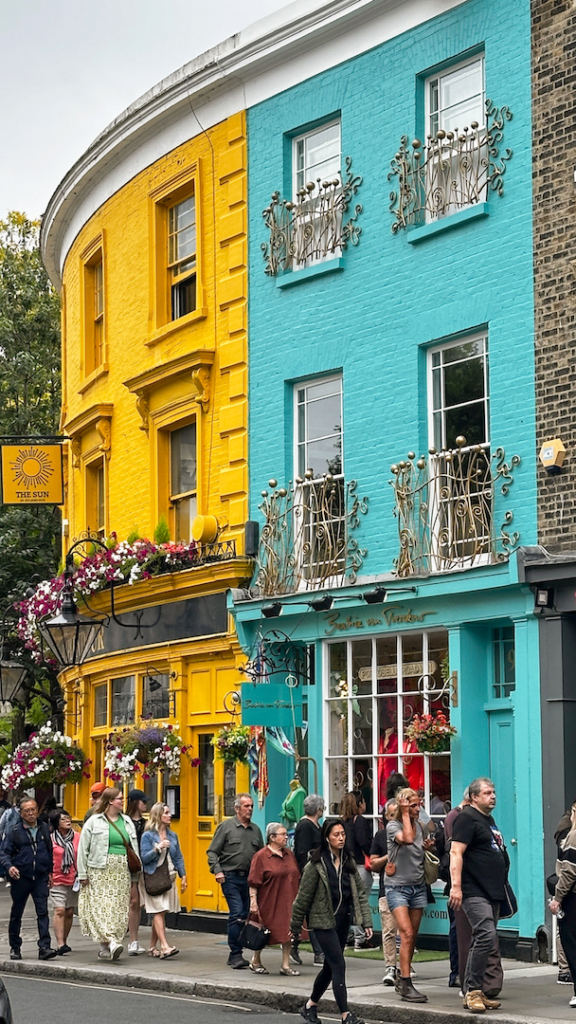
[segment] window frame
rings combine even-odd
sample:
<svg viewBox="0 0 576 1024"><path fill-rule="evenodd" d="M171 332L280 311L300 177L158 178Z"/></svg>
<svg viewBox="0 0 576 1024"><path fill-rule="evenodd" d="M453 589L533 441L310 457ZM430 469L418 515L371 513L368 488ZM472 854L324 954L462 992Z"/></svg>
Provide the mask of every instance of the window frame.
<svg viewBox="0 0 576 1024"><path fill-rule="evenodd" d="M198 453L199 449L198 442L198 425L197 418L193 417L188 422L175 424L166 430L168 437L168 491L169 519L172 536L176 542L183 541L188 542L192 540L191 533L193 518L198 515L198 472L199 464ZM196 488L187 491L172 492L172 439L176 433L193 425L195 429L195 456ZM178 505L185 501L195 502L194 516L189 515L190 527L190 535L187 539L176 536L178 517Z"/></svg>
<svg viewBox="0 0 576 1024"><path fill-rule="evenodd" d="M308 468L307 466L300 472L300 451L302 445L306 446L314 441L318 441L324 438L337 437L337 433L322 435L312 439L305 438L302 442L299 436L299 428L300 424L298 391L323 383L329 384L333 381L339 381L340 387L340 422L341 426L340 433L341 445L340 452L341 468L340 473L333 475L344 477L344 414L343 373L339 371L316 376L303 381L295 382L293 386L293 400L294 404L293 419L294 426L293 435L293 471L294 477L303 477ZM305 399L305 417L307 426L307 411L309 403ZM322 478L314 477L313 482ZM329 472L328 467L325 472Z"/></svg>
<svg viewBox="0 0 576 1024"><path fill-rule="evenodd" d="M485 422L487 437L481 444L483 448L489 448L491 442L490 403L489 332L487 328L465 335L461 335L430 346L426 351L427 405L427 415L428 441L430 447L435 447L437 451L446 450L446 424L445 417L447 410L466 407L483 401ZM484 346L482 355L483 365L484 387L484 395L482 399L478 399L448 407L444 404L445 392L444 376L441 372L441 381L442 403L438 411L434 406L434 377L432 361L434 354L479 340L483 340ZM442 413L442 446L436 445L434 416L436 412ZM445 366L441 361L440 370Z"/></svg>
<svg viewBox="0 0 576 1024"><path fill-rule="evenodd" d="M118 676L110 676L110 716L109 720L111 729L116 729L120 727L135 724L138 718L137 709L137 678L136 673L127 673L129 674ZM133 706L131 718L121 721L114 721L114 694L115 683L121 681L132 680L132 702Z"/></svg>
<svg viewBox="0 0 576 1024"><path fill-rule="evenodd" d="M480 126L485 125L485 109L486 87L485 62L485 54L483 50L468 57L444 65L424 78L424 96L425 138L429 135L435 135L438 130L443 127L439 119L436 131L432 132L430 121L431 117L430 88L432 83L437 80L439 84L442 79L468 66L481 62L482 80L481 105L482 117L479 122ZM464 125L458 125L459 130L463 130Z"/></svg>
<svg viewBox="0 0 576 1024"><path fill-rule="evenodd" d="M202 240L203 236L202 205L202 163L199 157L193 162L149 193L149 214L151 245L150 316L151 332L145 344L154 345L166 335L207 316L204 297ZM195 309L176 319L172 318L172 279L169 246L169 224L170 210L193 195L195 200L196 242L196 263L195 267L196 289Z"/></svg>
<svg viewBox="0 0 576 1024"><path fill-rule="evenodd" d="M300 132L292 137L291 144L291 186L292 202L298 202L298 185L297 178L299 172L297 166L297 150L298 144L329 128L337 125L339 130L338 134L339 152L339 166L338 170L341 174L342 148L342 131L341 116L333 117L303 132ZM304 167L304 176L303 183L306 184L306 167Z"/></svg>
<svg viewBox="0 0 576 1024"><path fill-rule="evenodd" d="M107 461L105 455L101 454L85 462L85 514L86 526L91 528L98 536L100 540L104 540L108 534L108 484ZM97 521L102 518L102 522Z"/></svg>
<svg viewBox="0 0 576 1024"><path fill-rule="evenodd" d="M81 290L81 311L82 331L81 380L79 390L80 394L103 374L108 372L106 255L105 236L104 230L85 247L80 256ZM95 305L98 292L102 296L99 308ZM100 281L96 273L100 267Z"/></svg>
<svg viewBox="0 0 576 1024"><path fill-rule="evenodd" d="M299 131L291 136L290 162L290 192L294 205L300 207L306 207L307 200L298 195L299 188L305 187L307 179L317 181L316 176L312 179L304 165L302 172L298 171L298 144L303 143L305 148L306 140L333 126L338 126L338 174L342 177L342 132L341 115L328 119L303 132ZM292 260L291 272L298 272L340 257L342 252L341 247L337 246L320 255L311 255L303 259L298 259L296 254ZM306 232L315 221L319 224L323 223L321 214L315 215L304 208L304 214L299 220L300 241L309 237ZM301 172L303 185L298 186L298 176Z"/></svg>
<svg viewBox="0 0 576 1024"><path fill-rule="evenodd" d="M168 223L167 228L167 269L169 280L171 321L175 322L185 316L196 311L197 299L197 242L196 197L193 190L189 195L181 198L175 203L169 206L167 210ZM194 251L182 259L175 258L171 250L174 238L177 246L179 229L173 230L172 222L174 213L189 200L193 200L194 210ZM188 285L193 281L194 287L194 303L193 308L181 314L175 315L176 298L180 295L181 286ZM192 267L187 265L193 263Z"/></svg>

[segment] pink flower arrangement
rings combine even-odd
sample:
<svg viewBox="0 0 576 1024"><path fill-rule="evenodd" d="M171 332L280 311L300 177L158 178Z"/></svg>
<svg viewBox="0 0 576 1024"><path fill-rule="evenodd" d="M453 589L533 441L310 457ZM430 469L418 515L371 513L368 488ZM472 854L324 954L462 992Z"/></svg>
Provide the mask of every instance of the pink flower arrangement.
<svg viewBox="0 0 576 1024"><path fill-rule="evenodd" d="M118 542L114 532L107 541L107 551L99 550L85 558L74 569L73 577L75 601L81 606L83 598L116 584L133 584L142 579L149 579L153 576L189 568L197 564L199 547L195 542L185 543L166 542L157 545L146 539L136 541L130 544L126 541ZM55 663L48 652L43 652L38 632L38 622L56 613L59 607L64 579L62 574L50 580L41 581L31 598L22 602L19 607L18 635L37 664L44 662L55 667Z"/></svg>
<svg viewBox="0 0 576 1024"><path fill-rule="evenodd" d="M444 712L438 712L434 714L415 715L405 731L406 736L415 743L420 753L436 753L448 750L452 736L457 734L456 728L448 722Z"/></svg>
<svg viewBox="0 0 576 1024"><path fill-rule="evenodd" d="M144 779L152 778L160 771L168 770L171 776L176 777L180 774L182 757L187 757L194 768L199 766L200 758L191 759L176 726L170 724L166 726L152 726L130 727L110 734L106 746L104 775L114 781L127 781L139 770Z"/></svg>
<svg viewBox="0 0 576 1024"><path fill-rule="evenodd" d="M4 766L0 775L0 785L5 789L31 788L54 784L77 783L84 777L90 778L87 769L91 762L79 747L73 744L71 738L58 731L53 730L50 721L26 742L19 745L8 762Z"/></svg>

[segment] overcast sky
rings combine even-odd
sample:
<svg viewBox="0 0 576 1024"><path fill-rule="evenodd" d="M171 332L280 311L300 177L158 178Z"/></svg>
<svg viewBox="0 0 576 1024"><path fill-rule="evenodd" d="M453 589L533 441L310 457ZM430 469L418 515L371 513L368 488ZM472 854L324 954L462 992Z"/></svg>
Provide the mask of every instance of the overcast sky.
<svg viewBox="0 0 576 1024"><path fill-rule="evenodd" d="M0 220L10 210L20 210L35 218L42 214L50 197L64 174L105 126L143 92L200 53L254 21L286 5L287 0L0 0L0 85L1 91L0 114Z"/></svg>

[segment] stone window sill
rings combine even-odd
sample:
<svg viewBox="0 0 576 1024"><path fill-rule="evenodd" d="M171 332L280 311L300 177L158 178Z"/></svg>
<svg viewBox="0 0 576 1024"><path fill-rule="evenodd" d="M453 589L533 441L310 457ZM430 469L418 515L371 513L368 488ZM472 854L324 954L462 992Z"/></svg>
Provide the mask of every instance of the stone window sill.
<svg viewBox="0 0 576 1024"><path fill-rule="evenodd" d="M338 257L333 259L323 261L311 266L295 271L285 271L276 278L276 287L283 289L317 277L344 269L344 257Z"/></svg>
<svg viewBox="0 0 576 1024"><path fill-rule="evenodd" d="M488 202L479 203L440 219L410 230L407 235L407 241L411 244L417 244L435 235L449 231L471 221L487 217L489 213L489 206Z"/></svg>

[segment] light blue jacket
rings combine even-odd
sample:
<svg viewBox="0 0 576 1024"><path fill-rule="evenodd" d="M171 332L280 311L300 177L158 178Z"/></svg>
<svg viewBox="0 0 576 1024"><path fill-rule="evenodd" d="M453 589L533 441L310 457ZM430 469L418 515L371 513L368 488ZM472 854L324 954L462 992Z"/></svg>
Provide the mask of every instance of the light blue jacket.
<svg viewBox="0 0 576 1024"><path fill-rule="evenodd" d="M156 830L150 829L144 831L141 839L140 854L143 865L143 870L147 873L153 873L157 866L160 854L156 847L160 840L160 835ZM170 829L167 829L166 837L170 842L169 853L175 869L180 877L183 877L186 873L184 861L177 834Z"/></svg>
<svg viewBox="0 0 576 1024"><path fill-rule="evenodd" d="M78 851L77 860L78 878L82 880L87 878L87 867L105 869L109 848L109 821L105 814L92 814L87 820L82 829ZM122 816L133 851L139 856L138 843L135 828L131 818L126 815Z"/></svg>

